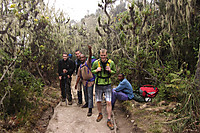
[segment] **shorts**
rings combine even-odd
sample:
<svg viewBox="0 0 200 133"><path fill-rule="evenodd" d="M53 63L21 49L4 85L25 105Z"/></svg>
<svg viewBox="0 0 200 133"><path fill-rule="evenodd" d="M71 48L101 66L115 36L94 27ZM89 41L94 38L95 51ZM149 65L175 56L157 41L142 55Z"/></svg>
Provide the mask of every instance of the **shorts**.
<svg viewBox="0 0 200 133"><path fill-rule="evenodd" d="M96 85L95 92L95 97L97 102L100 101L104 100L103 99L103 92L105 95L106 101L111 101L112 92L112 88L111 85L101 86Z"/></svg>

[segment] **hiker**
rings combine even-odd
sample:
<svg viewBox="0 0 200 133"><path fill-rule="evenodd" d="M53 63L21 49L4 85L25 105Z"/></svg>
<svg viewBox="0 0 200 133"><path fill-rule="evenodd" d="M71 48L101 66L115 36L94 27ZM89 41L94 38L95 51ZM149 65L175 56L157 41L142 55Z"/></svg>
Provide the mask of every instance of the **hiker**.
<svg viewBox="0 0 200 133"><path fill-rule="evenodd" d="M88 111L87 116L91 116L92 115L93 101L93 90L95 78L96 77L92 74L91 69L91 63L92 65L91 59L92 61L91 57L92 55L91 46L88 45L89 53L89 57L86 62L86 58L84 54L81 54L80 57L81 62L83 62L80 66L78 70L78 77L76 82L75 89L77 89L77 86L80 79L82 79L83 87L84 89L85 103L86 101L85 105L82 106L82 108L84 108L88 107Z"/></svg>
<svg viewBox="0 0 200 133"><path fill-rule="evenodd" d="M67 53L63 53L62 58L63 59L59 60L58 65L58 71L60 83L61 93L62 98L62 102L66 102L67 105L66 96L67 98L69 103L67 104L72 105L72 99L71 88L71 84L70 79L71 81L71 75L73 74L74 64L72 60L68 58L68 57Z"/></svg>
<svg viewBox="0 0 200 133"><path fill-rule="evenodd" d="M107 105L107 112L108 116L107 125L112 131L114 128L114 127L111 121L111 115L112 111L111 98L112 92L111 81L111 77L110 79L111 74L115 74L116 70L116 69L115 65L113 61L107 58L107 50L105 49L101 49L100 52L100 59L99 59L94 62L91 71L92 69L92 73L96 74L95 85L96 85L95 92L95 96L97 103L97 107L99 114L96 120L98 123L103 118L102 111L101 103L103 99L103 92L105 95L105 97Z"/></svg>
<svg viewBox="0 0 200 133"><path fill-rule="evenodd" d="M68 58L72 59L72 54L68 54Z"/></svg>
<svg viewBox="0 0 200 133"><path fill-rule="evenodd" d="M118 75L118 80L120 81L119 85L115 88L113 88L112 93L112 99L111 101L112 105L112 109L114 109L114 106L115 102L117 99L123 101L129 100L133 98L134 97L133 93L133 89L132 86L129 81L125 78L124 73L123 75L122 73Z"/></svg>
<svg viewBox="0 0 200 133"><path fill-rule="evenodd" d="M78 106L82 105L82 82L80 78L78 85L77 86L78 90L77 88L78 103L77 102ZM76 69L75 68L76 73L76 81L78 77L77 75L79 66L81 65L81 61L80 58L81 52L78 50L76 50L75 53L76 58L75 63L76 67L75 65Z"/></svg>

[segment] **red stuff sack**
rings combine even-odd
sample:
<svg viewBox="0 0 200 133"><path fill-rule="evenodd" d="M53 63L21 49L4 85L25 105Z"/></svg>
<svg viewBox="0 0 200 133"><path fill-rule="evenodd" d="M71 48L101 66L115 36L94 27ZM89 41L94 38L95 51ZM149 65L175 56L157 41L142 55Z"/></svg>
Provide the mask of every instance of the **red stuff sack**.
<svg viewBox="0 0 200 133"><path fill-rule="evenodd" d="M158 94L159 90L158 88L152 85L143 85L143 86L139 88L139 94L143 96L144 97L148 97L152 98L156 96Z"/></svg>

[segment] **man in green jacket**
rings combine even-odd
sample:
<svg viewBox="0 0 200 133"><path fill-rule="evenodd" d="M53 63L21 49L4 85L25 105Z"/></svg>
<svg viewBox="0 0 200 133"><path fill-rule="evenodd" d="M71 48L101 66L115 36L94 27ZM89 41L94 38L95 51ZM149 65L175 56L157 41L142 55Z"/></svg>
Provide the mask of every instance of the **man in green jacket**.
<svg viewBox="0 0 200 133"><path fill-rule="evenodd" d="M95 96L97 103L97 107L99 114L96 120L98 123L103 118L102 111L101 102L103 99L103 92L105 95L107 106L107 110L108 118L107 125L112 131L114 128L114 127L111 121L111 114L112 110L111 99L112 94L111 79L110 77L111 75L116 73L116 69L115 65L113 61L107 58L107 50L105 49L101 49L100 52L100 59L96 60L93 65L91 70L92 72L92 73L96 74L95 84L96 84L95 92Z"/></svg>

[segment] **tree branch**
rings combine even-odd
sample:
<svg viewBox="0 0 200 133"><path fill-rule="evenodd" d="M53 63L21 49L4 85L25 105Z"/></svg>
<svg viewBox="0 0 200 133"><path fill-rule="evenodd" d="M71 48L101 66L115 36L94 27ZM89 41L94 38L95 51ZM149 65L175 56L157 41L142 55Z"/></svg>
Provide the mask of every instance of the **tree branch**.
<svg viewBox="0 0 200 133"><path fill-rule="evenodd" d="M13 60L4 72L0 79L0 83L2 81L5 75L9 69L11 66L12 68L12 66L15 62L18 57L19 56L15 56L14 60Z"/></svg>
<svg viewBox="0 0 200 133"><path fill-rule="evenodd" d="M4 34L7 33L8 29L12 23L12 21L7 24L9 25L7 25L5 30L1 31L0 30L0 34Z"/></svg>
<svg viewBox="0 0 200 133"><path fill-rule="evenodd" d="M188 119L192 118L188 116L189 117L180 118L176 120L174 120L167 122L161 122L164 124L170 124L175 123L182 120Z"/></svg>
<svg viewBox="0 0 200 133"><path fill-rule="evenodd" d="M41 78L42 78L43 82L49 85L51 83L47 83L44 78L39 68L38 62L37 64L36 62L36 67Z"/></svg>

